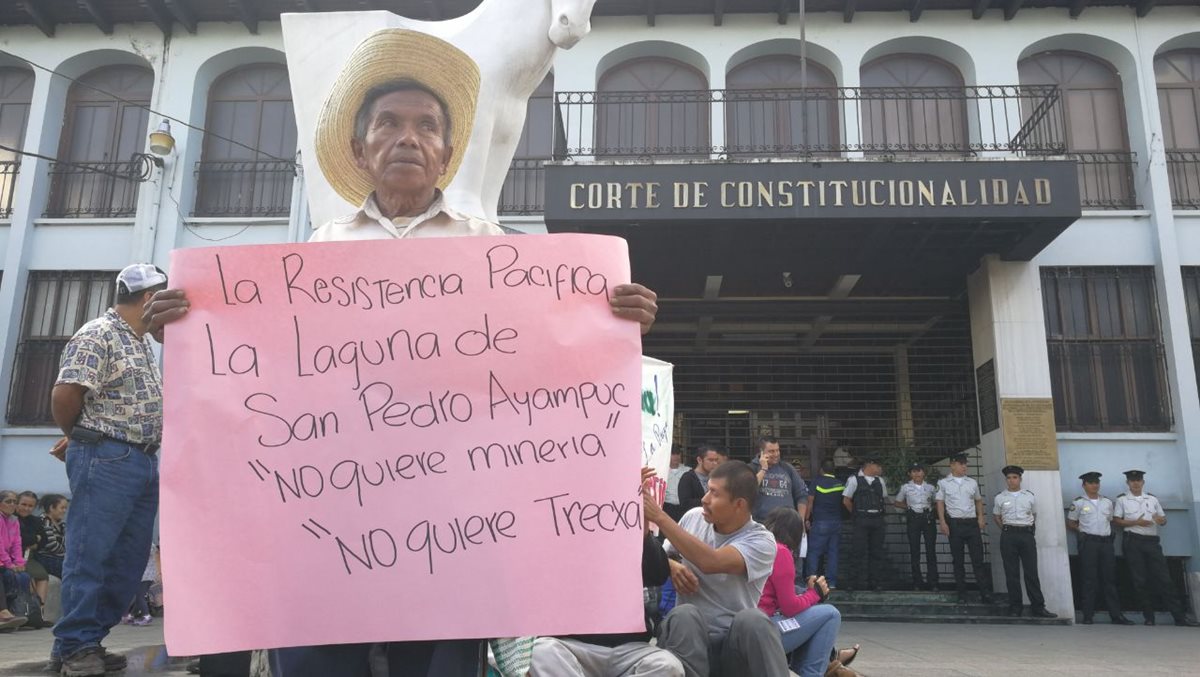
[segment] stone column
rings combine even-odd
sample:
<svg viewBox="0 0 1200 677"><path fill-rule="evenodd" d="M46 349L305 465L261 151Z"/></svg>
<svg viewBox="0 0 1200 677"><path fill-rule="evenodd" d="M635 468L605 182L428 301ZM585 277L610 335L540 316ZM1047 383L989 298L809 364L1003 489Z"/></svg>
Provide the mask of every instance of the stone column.
<svg viewBox="0 0 1200 677"><path fill-rule="evenodd" d="M1051 387L1039 272L1035 264L1027 262L1005 262L989 255L968 279L972 340L975 368L994 360L996 407L1006 398L1051 398ZM1026 470L1022 486L1033 492L1037 500L1036 535L1041 586L1049 610L1063 617L1074 618L1074 610L1060 472L1055 470ZM997 591L1005 589L1002 563L999 554L999 533L990 515L995 495L1005 487L1000 470L1007 464L1003 419L996 410L1001 426L980 436L985 508L988 512L993 585Z"/></svg>

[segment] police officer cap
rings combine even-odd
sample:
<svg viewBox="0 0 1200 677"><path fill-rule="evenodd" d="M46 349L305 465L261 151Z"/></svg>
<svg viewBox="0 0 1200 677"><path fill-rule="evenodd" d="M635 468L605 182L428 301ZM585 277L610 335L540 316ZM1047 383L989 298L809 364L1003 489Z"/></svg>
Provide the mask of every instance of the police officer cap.
<svg viewBox="0 0 1200 677"><path fill-rule="evenodd" d="M1005 477L1011 474L1015 474L1023 476L1024 470L1022 467L1015 465L1009 465L1002 468L1002 473Z"/></svg>
<svg viewBox="0 0 1200 677"><path fill-rule="evenodd" d="M863 462L863 465L873 464L876 465L881 465L880 461L876 456L867 457Z"/></svg>
<svg viewBox="0 0 1200 677"><path fill-rule="evenodd" d="M1079 480L1080 479L1085 482L1099 482L1102 475L1100 472L1090 471L1092 472L1087 472L1079 476Z"/></svg>
<svg viewBox="0 0 1200 677"><path fill-rule="evenodd" d="M1127 480L1143 480L1145 473L1145 471L1134 469L1128 470L1123 473L1126 476Z"/></svg>
<svg viewBox="0 0 1200 677"><path fill-rule="evenodd" d="M953 455L949 457L950 462L955 462L965 464L969 461L966 453L958 453Z"/></svg>
<svg viewBox="0 0 1200 677"><path fill-rule="evenodd" d="M907 468L908 472L918 471L917 470L923 471L927 470L924 464L918 462L914 462Z"/></svg>

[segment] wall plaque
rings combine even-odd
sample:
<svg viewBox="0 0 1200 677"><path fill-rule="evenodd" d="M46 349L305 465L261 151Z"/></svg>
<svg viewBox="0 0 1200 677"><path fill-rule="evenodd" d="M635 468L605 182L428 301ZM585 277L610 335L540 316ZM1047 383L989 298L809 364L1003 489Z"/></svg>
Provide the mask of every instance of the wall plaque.
<svg viewBox="0 0 1200 677"><path fill-rule="evenodd" d="M1019 465L1027 470L1059 470L1059 465L1053 403L1051 398L1002 398L1000 402L1001 419L1007 464Z"/></svg>

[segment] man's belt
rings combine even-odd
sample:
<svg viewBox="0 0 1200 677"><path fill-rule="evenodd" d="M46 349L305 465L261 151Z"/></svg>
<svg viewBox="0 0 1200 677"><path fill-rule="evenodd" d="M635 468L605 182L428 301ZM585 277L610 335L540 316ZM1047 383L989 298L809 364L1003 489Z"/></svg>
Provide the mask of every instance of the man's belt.
<svg viewBox="0 0 1200 677"><path fill-rule="evenodd" d="M1035 529L1033 525L1002 525L1002 531L1007 532L1019 532L1034 533Z"/></svg>
<svg viewBox="0 0 1200 677"><path fill-rule="evenodd" d="M947 520L952 523L965 523L978 524L978 517L970 517L958 518L952 517Z"/></svg>
<svg viewBox="0 0 1200 677"><path fill-rule="evenodd" d="M1125 539L1141 540L1149 542L1160 542L1160 537L1156 535L1147 535L1126 531L1124 535Z"/></svg>
<svg viewBox="0 0 1200 677"><path fill-rule="evenodd" d="M914 510L910 508L906 510L907 514L923 518L928 517L932 514L932 510L928 509L922 511Z"/></svg>
<svg viewBox="0 0 1200 677"><path fill-rule="evenodd" d="M79 426L74 426L70 435L70 439L80 442L92 444L97 443L103 440L108 440L128 446L137 450L147 455L153 455L160 449L160 442L140 443L134 443Z"/></svg>
<svg viewBox="0 0 1200 677"><path fill-rule="evenodd" d="M884 511L881 509L866 509L862 510L856 510L855 513L856 516L862 515L871 516L878 516L882 515Z"/></svg>
<svg viewBox="0 0 1200 677"><path fill-rule="evenodd" d="M1083 541L1106 542L1111 542L1113 539L1113 535L1104 536L1096 535L1080 532L1078 535L1078 540Z"/></svg>

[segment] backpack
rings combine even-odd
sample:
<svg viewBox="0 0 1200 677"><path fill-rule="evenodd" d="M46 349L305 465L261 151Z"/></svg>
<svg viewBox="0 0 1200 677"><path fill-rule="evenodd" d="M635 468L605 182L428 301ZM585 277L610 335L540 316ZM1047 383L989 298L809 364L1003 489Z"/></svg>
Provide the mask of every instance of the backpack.
<svg viewBox="0 0 1200 677"><path fill-rule="evenodd" d="M3 572L6 603L10 612L17 616L23 616L27 618L27 627L41 627L43 620L41 605L31 588L30 579L27 573L19 573L5 568Z"/></svg>

